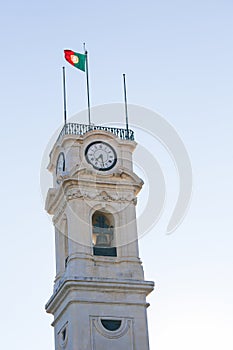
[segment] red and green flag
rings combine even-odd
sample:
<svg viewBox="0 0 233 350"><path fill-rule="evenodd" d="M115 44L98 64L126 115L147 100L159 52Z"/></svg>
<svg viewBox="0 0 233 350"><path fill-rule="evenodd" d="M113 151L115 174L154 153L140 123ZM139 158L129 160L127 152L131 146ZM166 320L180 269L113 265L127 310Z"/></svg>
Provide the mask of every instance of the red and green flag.
<svg viewBox="0 0 233 350"><path fill-rule="evenodd" d="M77 53L71 50L64 50L65 59L72 65L77 68L85 72L85 69L86 55L84 54Z"/></svg>

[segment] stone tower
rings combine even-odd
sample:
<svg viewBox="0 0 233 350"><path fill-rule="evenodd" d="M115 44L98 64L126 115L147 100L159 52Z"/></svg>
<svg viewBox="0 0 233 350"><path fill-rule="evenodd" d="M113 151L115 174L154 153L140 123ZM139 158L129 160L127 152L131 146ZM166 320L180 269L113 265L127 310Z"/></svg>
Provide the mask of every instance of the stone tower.
<svg viewBox="0 0 233 350"><path fill-rule="evenodd" d="M46 201L46 211L53 216L53 221L55 228L56 272L53 294L46 305L46 311L54 315L53 325L55 334L55 350L149 350L147 319L147 306L146 297L153 289L153 282L145 281L142 266L139 257L136 218L136 197L142 186L143 182L133 171L132 154L136 146L133 131L115 128L91 126L69 123L64 126L50 154L49 170L53 176L53 188L49 189Z"/></svg>

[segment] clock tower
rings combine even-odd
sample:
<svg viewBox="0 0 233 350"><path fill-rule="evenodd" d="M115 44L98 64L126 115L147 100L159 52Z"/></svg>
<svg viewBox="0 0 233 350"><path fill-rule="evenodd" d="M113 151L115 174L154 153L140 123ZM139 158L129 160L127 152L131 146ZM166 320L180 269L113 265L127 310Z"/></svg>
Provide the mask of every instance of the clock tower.
<svg viewBox="0 0 233 350"><path fill-rule="evenodd" d="M132 155L135 148L134 133L130 130L108 127L67 123L63 128L51 151L48 169L53 175L53 188L49 189L46 201L46 211L52 215L55 228L56 274L53 293L46 305L46 311L54 315L55 350L149 350L146 297L153 289L153 282L145 281L142 265L139 256L135 206L137 201L137 195L144 183L133 171Z"/></svg>

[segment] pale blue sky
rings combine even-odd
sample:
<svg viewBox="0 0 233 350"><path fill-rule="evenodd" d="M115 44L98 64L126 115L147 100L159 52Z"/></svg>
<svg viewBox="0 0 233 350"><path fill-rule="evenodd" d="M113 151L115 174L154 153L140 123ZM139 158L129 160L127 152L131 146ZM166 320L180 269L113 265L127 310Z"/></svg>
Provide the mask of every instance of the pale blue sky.
<svg viewBox="0 0 233 350"><path fill-rule="evenodd" d="M122 72L127 74L128 102L155 110L160 113L176 128L188 150L192 163L194 179L193 199L188 213L182 225L170 236L165 236L163 230L166 214L162 219L157 228L140 241L140 250L147 278L155 280L157 288L150 298L149 321L151 350L197 350L216 349L232 350L233 303L232 299L233 287L232 182L233 177L232 154L233 144L232 139L233 45L233 5L231 1L188 1L85 1L41 1L40 2L24 1L12 1L1 5L0 19L1 135L1 174L2 252L0 259L2 281L1 296L1 343L3 349L53 349L53 331L50 325L52 318L44 313L44 305L51 294L54 275L53 227L43 209L44 204L40 192L40 164L44 150L50 138L62 121L61 67L65 64L67 69L68 111L70 116L86 107L85 75L68 66L63 60L63 49L70 48L80 52L84 40L89 51L91 99L93 105L122 101ZM168 193L176 184L175 173L165 153L159 151L159 157L168 173Z"/></svg>

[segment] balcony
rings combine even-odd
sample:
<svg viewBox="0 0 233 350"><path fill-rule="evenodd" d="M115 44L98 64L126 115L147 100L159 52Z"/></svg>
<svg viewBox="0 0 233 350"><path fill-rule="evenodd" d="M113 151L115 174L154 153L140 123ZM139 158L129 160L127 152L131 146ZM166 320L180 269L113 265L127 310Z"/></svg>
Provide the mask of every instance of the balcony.
<svg viewBox="0 0 233 350"><path fill-rule="evenodd" d="M110 132L118 137L123 140L129 140L133 141L134 139L134 133L132 130L128 129L117 128L104 126L89 125L74 123L68 123L66 124L65 124L58 137L57 141L58 141L65 135L83 135L88 132L94 130L98 130Z"/></svg>

